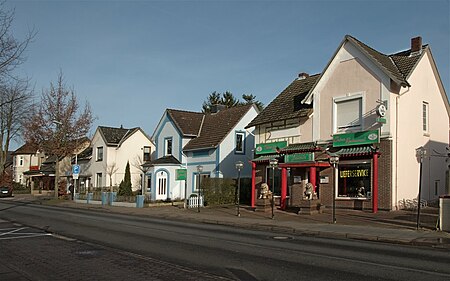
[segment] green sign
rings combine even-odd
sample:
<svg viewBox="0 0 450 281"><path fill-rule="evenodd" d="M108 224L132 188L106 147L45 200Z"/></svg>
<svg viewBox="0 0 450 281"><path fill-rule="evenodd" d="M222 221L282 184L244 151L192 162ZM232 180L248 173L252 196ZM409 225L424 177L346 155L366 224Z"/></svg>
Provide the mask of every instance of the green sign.
<svg viewBox="0 0 450 281"><path fill-rule="evenodd" d="M351 133L339 134L333 135L333 147L339 147L348 146L361 145L368 144L379 143L379 134L378 130L371 130L367 131L363 131L361 132Z"/></svg>
<svg viewBox="0 0 450 281"><path fill-rule="evenodd" d="M270 143L258 144L256 146L255 152L257 155L261 154L265 154L276 153L281 149L287 147L287 141L281 141L279 142L274 142Z"/></svg>
<svg viewBox="0 0 450 281"><path fill-rule="evenodd" d="M176 172L176 180L186 180L187 178L187 169L177 169Z"/></svg>
<svg viewBox="0 0 450 281"><path fill-rule="evenodd" d="M307 153L300 153L285 155L285 163L295 163L310 162L314 161L314 154L313 152L309 152Z"/></svg>

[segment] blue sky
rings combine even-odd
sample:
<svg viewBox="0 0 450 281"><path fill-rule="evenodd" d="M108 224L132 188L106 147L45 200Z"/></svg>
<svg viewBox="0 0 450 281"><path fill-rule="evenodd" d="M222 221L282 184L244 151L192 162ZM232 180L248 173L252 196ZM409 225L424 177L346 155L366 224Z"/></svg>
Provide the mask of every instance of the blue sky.
<svg viewBox="0 0 450 281"><path fill-rule="evenodd" d="M141 127L150 136L166 108L200 111L202 103L212 91L230 91L237 96L250 93L267 105L301 72L314 74L322 71L346 34L352 35L380 52L388 54L409 48L411 37L422 36L423 42L430 45L447 93L449 93L450 13L449 1L393 1L7 1L7 7L15 8L14 35L20 39L30 27L38 33L26 52L27 60L17 72L32 79L37 96L55 80L62 69L68 85L73 87L80 100L89 102L97 118L92 131L99 125L133 127Z"/></svg>

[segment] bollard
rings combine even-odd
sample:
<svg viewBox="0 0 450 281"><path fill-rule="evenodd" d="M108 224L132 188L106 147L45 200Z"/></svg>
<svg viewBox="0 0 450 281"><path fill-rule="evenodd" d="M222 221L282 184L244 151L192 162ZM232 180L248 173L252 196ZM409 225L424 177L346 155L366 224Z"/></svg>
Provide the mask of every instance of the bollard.
<svg viewBox="0 0 450 281"><path fill-rule="evenodd" d="M93 197L93 193L88 193L87 196L87 204L90 204L90 200L91 201Z"/></svg>
<svg viewBox="0 0 450 281"><path fill-rule="evenodd" d="M136 208L143 208L144 206L144 195L137 195L136 198Z"/></svg>
<svg viewBox="0 0 450 281"><path fill-rule="evenodd" d="M111 205L112 206L115 201L117 197L117 192L110 192L109 195L109 205Z"/></svg>
<svg viewBox="0 0 450 281"><path fill-rule="evenodd" d="M108 194L107 192L103 192L102 191L101 196L102 205L107 205L108 201Z"/></svg>

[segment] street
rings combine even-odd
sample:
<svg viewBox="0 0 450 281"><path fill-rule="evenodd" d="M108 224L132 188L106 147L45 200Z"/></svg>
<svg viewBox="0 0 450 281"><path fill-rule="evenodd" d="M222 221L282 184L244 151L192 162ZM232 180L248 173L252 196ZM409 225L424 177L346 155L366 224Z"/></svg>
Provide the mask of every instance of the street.
<svg viewBox="0 0 450 281"><path fill-rule="evenodd" d="M225 226L174 221L140 216L135 216L0 200L0 244L0 261L6 262L6 267L22 271L25 280L55 280L63 277L69 280L121 280L127 277L139 280L298 280L382 280L450 280L450 252L446 250L349 240L330 239L241 229ZM11 239L24 233L20 239ZM2 278L0 274L0 280L18 280Z"/></svg>

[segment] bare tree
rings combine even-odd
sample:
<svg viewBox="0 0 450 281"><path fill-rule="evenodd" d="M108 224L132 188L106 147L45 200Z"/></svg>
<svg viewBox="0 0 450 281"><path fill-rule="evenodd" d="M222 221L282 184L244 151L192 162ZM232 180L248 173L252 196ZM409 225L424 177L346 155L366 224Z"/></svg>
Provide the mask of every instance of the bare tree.
<svg viewBox="0 0 450 281"><path fill-rule="evenodd" d="M147 173L148 168L142 165L145 163L145 162L141 156L139 155L137 155L134 159L132 163L132 166L140 171L142 178L141 177L138 181L137 179L138 183L136 186L140 187L141 191L141 195L145 195L144 194L145 183L143 183L145 177L146 171Z"/></svg>
<svg viewBox="0 0 450 281"><path fill-rule="evenodd" d="M81 110L76 96L73 89L68 89L64 82L63 74L60 71L56 84L51 83L50 88L42 92L40 103L35 109L29 121L24 124L24 137L26 141L36 144L40 150L44 152L48 155L52 155L57 157L55 168L55 197L58 197L59 171L59 163L61 159L73 153L79 147L79 141L85 138L91 128L94 119L88 101Z"/></svg>
<svg viewBox="0 0 450 281"><path fill-rule="evenodd" d="M108 165L105 167L106 173L109 177L110 181L110 192L113 192L112 180L112 176L117 172L119 168L114 161L112 164Z"/></svg>
<svg viewBox="0 0 450 281"><path fill-rule="evenodd" d="M0 108L0 175L3 175L5 162L6 162L6 156L9 149L9 146L12 140L18 138L20 135L20 130L24 122L30 118L30 110L32 105L33 93L29 88L28 81L12 80L10 85L0 87L0 103L3 104Z"/></svg>
<svg viewBox="0 0 450 281"><path fill-rule="evenodd" d="M34 37L36 33L34 30L30 30L24 39L20 40L16 39L12 33L12 25L14 18L14 10L8 10L5 6L5 1L1 1L0 4L0 79L3 80L13 77L12 72L16 67L24 62L26 58L25 59L24 53L30 43Z"/></svg>

